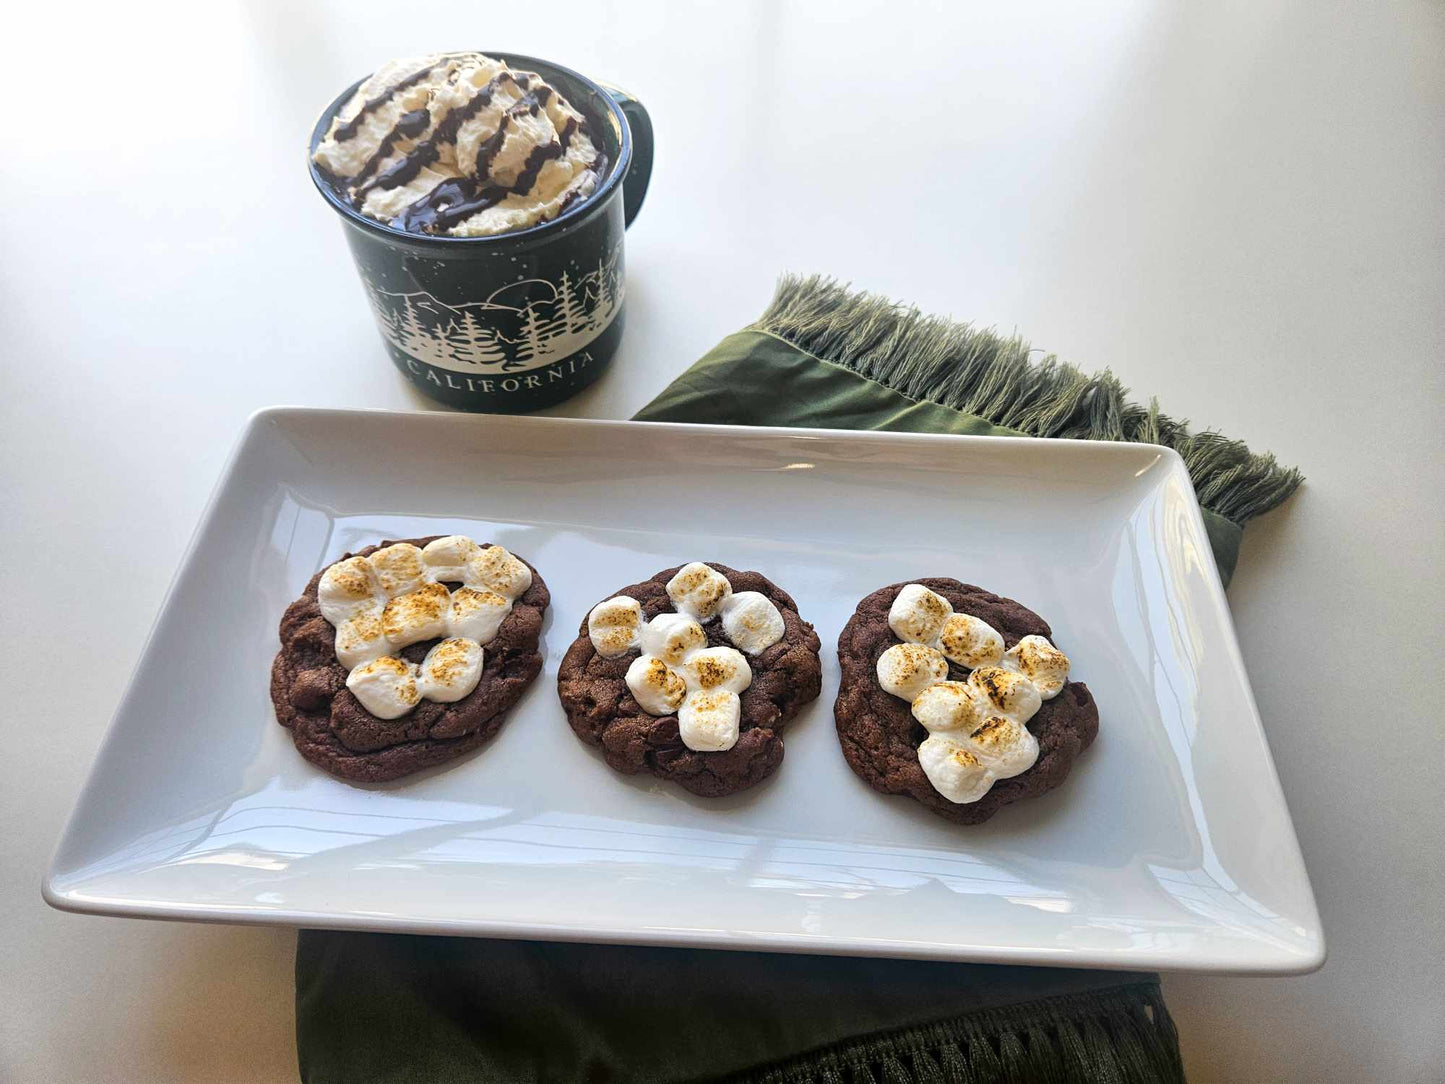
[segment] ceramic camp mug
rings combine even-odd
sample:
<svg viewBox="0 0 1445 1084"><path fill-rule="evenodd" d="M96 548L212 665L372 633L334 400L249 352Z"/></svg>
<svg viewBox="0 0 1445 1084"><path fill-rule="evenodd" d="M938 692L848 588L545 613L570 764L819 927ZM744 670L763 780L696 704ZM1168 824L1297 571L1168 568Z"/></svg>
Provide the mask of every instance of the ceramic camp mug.
<svg viewBox="0 0 1445 1084"><path fill-rule="evenodd" d="M364 80L358 80L325 109L312 133L307 152L311 175L319 191L338 214L387 351L399 370L429 397L467 410L518 414L561 402L597 380L612 360L623 332L625 303L624 235L646 196L653 158L653 130L646 109L635 98L551 62L517 54L488 52L515 70L537 72L587 118L596 142L611 164L592 194L552 220L509 233L468 238L410 233L363 215L330 186L310 158L336 115Z"/></svg>

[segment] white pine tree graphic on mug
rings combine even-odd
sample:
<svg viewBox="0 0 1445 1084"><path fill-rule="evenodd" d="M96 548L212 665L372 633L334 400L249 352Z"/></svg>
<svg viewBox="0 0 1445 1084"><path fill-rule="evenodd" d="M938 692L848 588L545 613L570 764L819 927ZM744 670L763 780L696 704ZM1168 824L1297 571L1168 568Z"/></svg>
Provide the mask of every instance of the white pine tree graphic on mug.
<svg viewBox="0 0 1445 1084"><path fill-rule="evenodd" d="M455 347L464 360L471 364L481 366L501 364L507 360L507 354L498 341L496 334L482 325L471 311L463 311L459 337L461 344Z"/></svg>
<svg viewBox="0 0 1445 1084"><path fill-rule="evenodd" d="M529 303L524 310L522 336L515 349L515 360L525 363L532 362L544 353L543 325L537 314L539 306L535 303Z"/></svg>
<svg viewBox="0 0 1445 1084"><path fill-rule="evenodd" d="M367 283L368 298L384 337L402 353L440 368L463 372L506 372L533 368L561 358L586 346L613 322L624 296L619 245L585 275L564 269L556 281L537 278L518 280L494 291L485 299L458 304L445 303L427 291L391 292Z"/></svg>
<svg viewBox="0 0 1445 1084"><path fill-rule="evenodd" d="M556 309L557 314L547 326L547 334L574 334L585 325L587 317L582 300L578 295L567 272L564 270L557 287Z"/></svg>

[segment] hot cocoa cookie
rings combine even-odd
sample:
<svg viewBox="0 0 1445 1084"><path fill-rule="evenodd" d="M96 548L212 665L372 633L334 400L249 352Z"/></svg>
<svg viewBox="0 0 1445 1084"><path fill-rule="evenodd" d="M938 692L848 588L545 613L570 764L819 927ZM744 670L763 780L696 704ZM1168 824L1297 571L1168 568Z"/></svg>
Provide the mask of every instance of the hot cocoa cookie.
<svg viewBox="0 0 1445 1084"><path fill-rule="evenodd" d="M539 636L550 593L535 569L503 548L457 536L436 536L365 547L317 573L286 611L280 625L281 648L272 666L271 695L279 723L290 730L298 751L311 762L340 778L381 783L454 758L482 745L500 729L506 713L542 669Z"/></svg>
<svg viewBox="0 0 1445 1084"><path fill-rule="evenodd" d="M649 772L702 796L715 797L743 791L771 775L783 759L782 729L804 705L818 697L821 685L820 641L812 626L800 617L792 597L760 573L696 562L662 571L647 581L629 586L592 608L560 665L558 688L571 727L586 742L600 747L609 766L626 774Z"/></svg>
<svg viewBox="0 0 1445 1084"><path fill-rule="evenodd" d="M1067 680L1069 661L1050 642L1050 625L1022 604L950 578L929 578L884 586L863 599L839 636L841 683L834 718L845 759L856 774L882 793L908 795L941 816L961 824L979 824L1010 803L1042 794L1062 783L1076 758L1096 738L1099 720L1095 702L1084 683Z"/></svg>

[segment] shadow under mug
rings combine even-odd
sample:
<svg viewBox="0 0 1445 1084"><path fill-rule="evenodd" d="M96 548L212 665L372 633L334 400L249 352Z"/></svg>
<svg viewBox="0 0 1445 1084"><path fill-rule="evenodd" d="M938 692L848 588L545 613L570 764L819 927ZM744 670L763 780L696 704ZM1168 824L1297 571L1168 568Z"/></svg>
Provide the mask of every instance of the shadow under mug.
<svg viewBox="0 0 1445 1084"><path fill-rule="evenodd" d="M536 72L584 114L611 166L591 196L546 223L509 233L479 237L429 236L405 232L361 214L331 188L310 158L335 116L364 80L347 89L322 114L311 135L307 156L313 181L339 216L372 310L393 363L427 396L462 409L495 413L524 413L561 402L597 380L611 361L623 332L625 303L624 234L643 202L652 168L654 135L647 111L635 98L550 62L522 55L488 52L515 70Z"/></svg>

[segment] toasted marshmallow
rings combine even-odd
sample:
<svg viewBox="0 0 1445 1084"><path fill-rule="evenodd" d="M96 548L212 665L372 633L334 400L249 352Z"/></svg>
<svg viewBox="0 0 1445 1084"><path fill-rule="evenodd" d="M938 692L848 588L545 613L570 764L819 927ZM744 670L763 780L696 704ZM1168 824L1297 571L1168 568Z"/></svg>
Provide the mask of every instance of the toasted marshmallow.
<svg viewBox="0 0 1445 1084"><path fill-rule="evenodd" d="M484 653L482 646L471 638L448 638L435 645L427 654L420 666L418 684L422 695L427 699L439 702L454 702L468 695L476 688L483 669Z"/></svg>
<svg viewBox="0 0 1445 1084"><path fill-rule="evenodd" d="M687 747L696 751L722 751L732 748L739 738L740 700L736 693L723 689L699 690L688 693L678 713L680 738Z"/></svg>
<svg viewBox="0 0 1445 1084"><path fill-rule="evenodd" d="M1037 687L1026 677L1000 667L989 666L976 669L969 675L969 683L986 701L989 712L1010 716L1022 723L1027 722L1041 707L1041 696Z"/></svg>
<svg viewBox="0 0 1445 1084"><path fill-rule="evenodd" d="M640 604L634 599L624 596L615 596L594 606L588 617L588 633L594 648L598 654L606 658L618 657L638 645L642 618Z"/></svg>
<svg viewBox="0 0 1445 1084"><path fill-rule="evenodd" d="M1043 700L1051 699L1060 692L1067 680L1071 661L1044 637L1036 635L1029 635L1024 637L1002 657L1002 665L1028 678L1038 689Z"/></svg>
<svg viewBox="0 0 1445 1084"><path fill-rule="evenodd" d="M644 653L630 665L625 678L628 687L639 705L651 715L662 716L673 714L683 702L686 692L686 684L683 678L659 658Z"/></svg>
<svg viewBox="0 0 1445 1084"><path fill-rule="evenodd" d="M376 573L381 592L391 598L413 591L426 580L426 571L421 559L421 549L409 543L396 543L373 552L368 559Z"/></svg>
<svg viewBox="0 0 1445 1084"><path fill-rule="evenodd" d="M944 621L939 638L939 645L944 654L951 660L960 665L972 669L989 665L998 665L1004 654L1004 642L1000 633L983 620L965 613L953 613Z"/></svg>
<svg viewBox="0 0 1445 1084"><path fill-rule="evenodd" d="M1023 724L1011 718L995 715L989 717L968 735L970 749L987 765L997 778L1008 778L1022 773L1036 762L1039 752L1037 740Z"/></svg>
<svg viewBox="0 0 1445 1084"><path fill-rule="evenodd" d="M902 640L912 643L933 645L937 640L946 620L954 610L946 598L919 584L911 583L900 589L889 611L888 620L890 629Z"/></svg>
<svg viewBox="0 0 1445 1084"><path fill-rule="evenodd" d="M363 557L353 557L336 563L325 570L318 585L317 599L322 614L332 625L339 626L353 615L375 608L380 588L375 570L368 559Z"/></svg>
<svg viewBox="0 0 1445 1084"><path fill-rule="evenodd" d="M382 656L352 669L346 680L346 685L366 710L376 717L388 720L397 718L411 711L421 699L417 681L417 666L393 656Z"/></svg>
<svg viewBox="0 0 1445 1084"><path fill-rule="evenodd" d="M739 694L750 686L752 677L750 667L745 657L736 649L724 646L719 646L694 651L690 653L683 664L682 669L689 689L702 689L707 690L720 688Z"/></svg>
<svg viewBox="0 0 1445 1084"><path fill-rule="evenodd" d="M511 601L489 590L463 586L452 592L448 628L452 636L474 640L481 644L489 643L496 635L503 621L512 609Z"/></svg>
<svg viewBox="0 0 1445 1084"><path fill-rule="evenodd" d="M526 592L532 582L532 573L526 564L499 545L492 545L471 555L465 580L469 586L486 587L510 599L516 599Z"/></svg>
<svg viewBox="0 0 1445 1084"><path fill-rule="evenodd" d="M958 731L967 734L981 725L984 719L983 707L967 682L939 681L924 688L912 702L912 714L929 732Z"/></svg>
<svg viewBox="0 0 1445 1084"><path fill-rule="evenodd" d="M735 646L749 655L756 656L781 639L785 631L784 619L776 606L763 594L752 590L731 594L722 608L722 622L725 633Z"/></svg>
<svg viewBox="0 0 1445 1084"><path fill-rule="evenodd" d="M679 666L687 654L706 646L706 634L698 622L681 613L662 613L648 622L640 629L640 643L644 653L658 657L671 666Z"/></svg>
<svg viewBox="0 0 1445 1084"><path fill-rule="evenodd" d="M979 801L996 780L1017 776L1036 764L1039 754L1038 741L1024 724L1038 712L1044 699L1055 697L1067 680L1069 660L1042 636L1027 636L1005 653L1001 633L974 615L953 612L948 600L916 583L899 590L889 613L890 629L905 642L888 648L878 660L877 677L886 692L910 700L912 715L931 734L919 747L919 762L934 789L950 801L961 804ZM967 682L946 681L949 660L972 671Z"/></svg>
<svg viewBox="0 0 1445 1084"><path fill-rule="evenodd" d="M387 653L390 647L384 633L381 617L382 611L380 603L373 599L371 610L358 613L337 625L335 633L335 651L338 661L345 667L350 669Z"/></svg>
<svg viewBox="0 0 1445 1084"><path fill-rule="evenodd" d="M432 578L441 582L465 582L471 560L479 550L477 543L466 536L454 535L435 539L422 548L422 560Z"/></svg>
<svg viewBox="0 0 1445 1084"><path fill-rule="evenodd" d="M661 716L677 713L682 743L695 751L729 750L737 741L741 708L738 695L752 684L752 670L744 653L757 654L778 641L786 631L785 621L775 605L762 593L749 591L733 595L730 581L705 563L693 562L680 569L666 586L675 609L643 622L638 602L620 595L597 605L588 617L588 633L596 652L606 657L617 657L637 645L642 655L630 665L625 679L637 702L649 714ZM703 624L721 615L724 634L737 646L708 647Z"/></svg>
<svg viewBox="0 0 1445 1084"><path fill-rule="evenodd" d="M883 652L876 664L877 679L886 692L912 702L928 686L947 677L948 665L943 655L935 649L921 644L907 643L893 645Z"/></svg>
<svg viewBox="0 0 1445 1084"><path fill-rule="evenodd" d="M393 648L447 635L451 604L450 594L444 585L431 583L394 598L386 604L381 620L385 636Z"/></svg>
<svg viewBox="0 0 1445 1084"><path fill-rule="evenodd" d="M949 801L958 804L976 802L986 794L995 780L994 774L971 750L948 735L933 735L923 741L918 751L920 765L933 788Z"/></svg>
<svg viewBox="0 0 1445 1084"><path fill-rule="evenodd" d="M667 592L677 610L690 616L699 622L706 623L718 615L725 601L732 593L731 583L723 575L704 563L692 562L682 567L666 585Z"/></svg>
<svg viewBox="0 0 1445 1084"><path fill-rule="evenodd" d="M336 659L351 671L346 683L366 709L381 718L395 718L412 709L421 697L447 703L468 695L478 684L483 662L482 645L493 640L517 597L531 584L531 573L524 563L499 546L483 549L469 537L454 535L437 538L423 548L400 542L378 549L368 557L342 560L325 569L318 586L318 601L324 617L334 626ZM441 637L448 639L431 650L419 668L388 654L407 645ZM453 595L444 584L450 582L466 582Z"/></svg>

